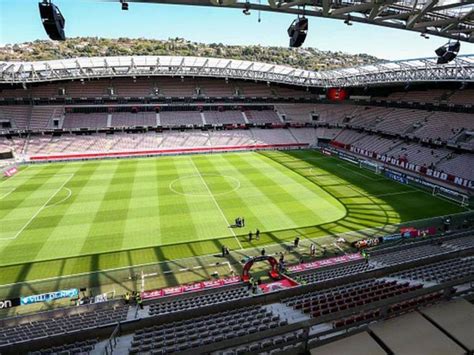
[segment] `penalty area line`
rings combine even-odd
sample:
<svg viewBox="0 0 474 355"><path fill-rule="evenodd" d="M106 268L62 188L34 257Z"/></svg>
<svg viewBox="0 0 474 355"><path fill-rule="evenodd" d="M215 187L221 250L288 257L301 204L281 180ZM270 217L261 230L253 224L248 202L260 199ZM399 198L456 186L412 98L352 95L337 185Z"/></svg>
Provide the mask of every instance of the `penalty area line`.
<svg viewBox="0 0 474 355"><path fill-rule="evenodd" d="M21 170L14 175L8 178L7 178L0 182L0 184L4 184L5 182L10 181L14 178L21 174L23 172L27 170L31 165L27 165L23 170Z"/></svg>
<svg viewBox="0 0 474 355"><path fill-rule="evenodd" d="M49 205L44 208L47 208L52 207L60 204L64 202L70 198L72 194L72 193L71 189L67 188L63 188L68 191L68 195L64 198L57 202L53 204Z"/></svg>
<svg viewBox="0 0 474 355"><path fill-rule="evenodd" d="M351 169L346 166L345 166L342 164L338 164L336 165L340 168L346 169L345 170L363 177L370 180L375 181L381 181L386 180L386 179L382 177L378 178L374 178L366 175L357 171L354 170L356 169ZM359 167L357 167L357 169L362 169Z"/></svg>
<svg viewBox="0 0 474 355"><path fill-rule="evenodd" d="M0 239L1 240L9 240L16 239L31 223L47 206L51 200L55 197L60 190L64 188L65 185L71 180L74 175L75 174L71 174L69 178L61 184L61 185L36 212L15 235L14 237Z"/></svg>
<svg viewBox="0 0 474 355"><path fill-rule="evenodd" d="M12 192L16 190L16 188L11 188L10 191L7 192L0 196L0 200L4 199L6 197L12 193Z"/></svg>
<svg viewBox="0 0 474 355"><path fill-rule="evenodd" d="M62 275L46 278L29 280L6 284L0 284L0 287L9 287L20 284L29 283L29 284L54 280L77 277L81 276L111 272L116 271L142 267L153 265L159 265L170 262L168 261L159 261L157 262L152 262L140 264L105 269L66 275ZM313 241L317 243L316 239L342 237L352 234L373 230L376 232L388 225L381 225L374 227L335 234L330 233L313 239L306 237L304 238L307 240ZM469 213L467 212L460 212L457 213L425 218L403 222L403 224L406 224L450 216L452 217ZM288 241L284 241L280 243L265 244L265 247L281 246L283 244L288 244ZM174 259L174 262L178 263L178 262L191 259L196 259L197 256L178 259ZM209 257L214 257L215 253L211 254L206 254L198 256L198 258ZM167 271L163 271L163 274L169 274L174 272L172 269ZM322 247L327 247L331 244L321 244ZM254 251L254 248L246 248L250 251ZM37 263L43 262L49 260L41 260ZM5 265L1 267L8 266L9 265Z"/></svg>
<svg viewBox="0 0 474 355"><path fill-rule="evenodd" d="M230 227L230 224L225 215L223 211L216 200L209 187L202 176L194 161L191 156L190 160L199 177L206 188L215 205L218 209L219 210L222 217L225 221L227 226ZM243 247L232 228L230 228L232 234L240 247L242 251Z"/></svg>

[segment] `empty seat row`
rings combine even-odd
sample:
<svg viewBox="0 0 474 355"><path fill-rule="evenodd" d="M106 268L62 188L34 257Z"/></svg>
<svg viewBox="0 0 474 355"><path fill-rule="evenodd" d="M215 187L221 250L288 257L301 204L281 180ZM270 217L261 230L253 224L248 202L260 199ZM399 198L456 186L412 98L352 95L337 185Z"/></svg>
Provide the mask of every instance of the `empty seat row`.
<svg viewBox="0 0 474 355"><path fill-rule="evenodd" d="M355 264L347 265L316 272L299 275L299 278L303 280L307 283L316 283L329 280L348 276L365 272L372 270L374 266L364 262L360 262Z"/></svg>
<svg viewBox="0 0 474 355"><path fill-rule="evenodd" d="M70 354L87 354L91 353L94 349L98 339L89 339L91 340L80 341L69 344L66 344L38 350L39 351L30 352L29 355L48 355L59 354L63 355Z"/></svg>
<svg viewBox="0 0 474 355"><path fill-rule="evenodd" d="M428 258L433 256L440 255L451 252L453 251L440 245L428 244L410 248L407 248L400 250L384 254L378 255L373 256L371 259L383 264L388 265L393 265L406 263L412 261Z"/></svg>
<svg viewBox="0 0 474 355"><path fill-rule="evenodd" d="M280 351L287 346L288 343L293 342L299 339L303 340L304 336L304 332L302 330L298 331L292 332L286 334L268 338L246 345L217 352L217 354L224 355L235 355L246 354L250 352L260 352L265 353L268 348L278 346L275 350L270 352L271 353Z"/></svg>
<svg viewBox="0 0 474 355"><path fill-rule="evenodd" d="M229 290L192 297L184 298L169 302L159 302L150 304L149 313L151 315L155 315L175 312L183 310L197 308L214 304L216 304L249 297L249 293L247 287L240 287L238 288L234 288Z"/></svg>
<svg viewBox="0 0 474 355"><path fill-rule="evenodd" d="M325 290L313 292L293 297L284 301L286 305L300 311L313 317L317 317L341 311L401 295L418 289L423 287L421 284L410 285L408 282L400 283L396 281L392 281L371 279L366 281L341 286Z"/></svg>
<svg viewBox="0 0 474 355"><path fill-rule="evenodd" d="M128 306L121 306L116 308L91 311L66 316L62 315L44 320L34 321L28 322L14 326L0 328L0 346L18 343L40 338L46 338L51 336L73 332L87 329L91 329L125 320L127 316Z"/></svg>
<svg viewBox="0 0 474 355"><path fill-rule="evenodd" d="M468 258L447 260L423 266L390 275L393 277L415 280L422 280L428 282L442 283L461 278L465 276L472 275L474 272L474 257L470 257Z"/></svg>
<svg viewBox="0 0 474 355"><path fill-rule="evenodd" d="M208 315L174 323L153 326L137 331L134 335L129 351L131 354L144 353L170 353L193 348L209 344L266 330L271 328L275 328L286 325L287 321L274 314L263 307L258 306L236 309L231 311Z"/></svg>

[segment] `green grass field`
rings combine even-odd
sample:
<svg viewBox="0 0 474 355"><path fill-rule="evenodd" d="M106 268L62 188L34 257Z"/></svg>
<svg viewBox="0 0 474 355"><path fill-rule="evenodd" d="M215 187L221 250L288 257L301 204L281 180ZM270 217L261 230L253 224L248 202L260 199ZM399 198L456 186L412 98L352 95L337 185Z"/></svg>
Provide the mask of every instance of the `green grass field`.
<svg viewBox="0 0 474 355"><path fill-rule="evenodd" d="M465 209L410 186L402 185L340 160L312 151L272 151L114 160L45 164L24 167L19 174L0 183L0 285L64 276L216 253L224 243L233 250L291 240L297 235L316 241L321 237L334 234L461 212ZM260 240L248 243L247 232L257 228L262 232ZM238 215L246 218L246 228L228 228Z"/></svg>

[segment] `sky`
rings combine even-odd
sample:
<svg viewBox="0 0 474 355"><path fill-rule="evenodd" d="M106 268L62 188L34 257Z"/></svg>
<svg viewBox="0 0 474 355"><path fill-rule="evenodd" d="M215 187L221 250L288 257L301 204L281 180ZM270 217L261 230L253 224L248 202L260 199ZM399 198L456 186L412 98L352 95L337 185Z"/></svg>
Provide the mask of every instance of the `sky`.
<svg viewBox="0 0 474 355"><path fill-rule="evenodd" d="M243 15L241 10L204 7L130 3L130 11L121 11L119 1L81 0L54 0L66 19L66 33L67 37L89 36L111 38L125 37L134 38L165 39L179 37L202 43L218 43L238 45L287 46L289 41L286 30L295 16L283 14L262 12L262 21L258 23L257 11L252 11L250 16ZM312 47L322 50L342 51L353 54L365 53L389 60L407 59L434 56L434 50L448 41L447 39L432 36L428 39L422 38L419 33L354 23L353 26L347 26L341 21L310 17L309 33L303 47ZM38 0L0 0L0 45L24 42L47 38L40 20L38 8ZM461 54L474 54L474 44L461 43Z"/></svg>

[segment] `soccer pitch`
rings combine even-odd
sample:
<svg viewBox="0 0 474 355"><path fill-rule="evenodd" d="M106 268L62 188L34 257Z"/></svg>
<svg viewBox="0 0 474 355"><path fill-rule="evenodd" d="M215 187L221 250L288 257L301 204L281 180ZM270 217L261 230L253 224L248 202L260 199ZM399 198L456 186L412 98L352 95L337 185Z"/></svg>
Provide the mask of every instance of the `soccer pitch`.
<svg viewBox="0 0 474 355"><path fill-rule="evenodd" d="M291 240L297 235L314 240L322 236L461 212L466 209L409 186L400 184L335 158L326 156L314 151L269 151L111 160L31 165L22 169L19 174L0 183L0 285L70 275L216 253L225 245L233 250ZM262 232L260 240L249 242L247 234L257 228ZM246 227L230 228L237 216L245 217Z"/></svg>

